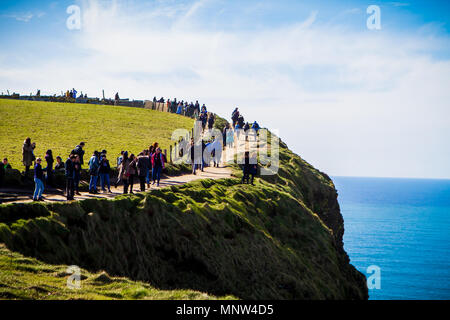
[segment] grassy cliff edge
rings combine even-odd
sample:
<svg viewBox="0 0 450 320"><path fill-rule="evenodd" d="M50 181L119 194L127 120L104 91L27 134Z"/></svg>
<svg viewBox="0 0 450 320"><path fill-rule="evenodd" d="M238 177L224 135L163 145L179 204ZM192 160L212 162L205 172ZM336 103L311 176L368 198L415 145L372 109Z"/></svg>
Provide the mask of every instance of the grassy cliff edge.
<svg viewBox="0 0 450 320"><path fill-rule="evenodd" d="M280 143L280 169L277 176L258 179L255 186L239 184L238 179L205 180L137 195L121 196L113 200L88 200L70 203L30 204L13 204L0 206L0 240L11 250L50 264L77 265L91 272L105 271L112 276L127 278L148 283L160 290L188 289L219 296L231 295L244 299L368 299L365 277L351 265L342 245L344 228L334 185L329 177L315 169Z"/></svg>

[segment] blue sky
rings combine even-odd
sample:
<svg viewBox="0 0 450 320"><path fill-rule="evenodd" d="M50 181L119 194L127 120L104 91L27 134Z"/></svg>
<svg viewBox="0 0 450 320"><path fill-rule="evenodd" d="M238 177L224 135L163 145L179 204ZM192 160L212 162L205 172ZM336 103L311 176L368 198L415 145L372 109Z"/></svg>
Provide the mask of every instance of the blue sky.
<svg viewBox="0 0 450 320"><path fill-rule="evenodd" d="M27 94L39 88L45 94L56 93L74 87L93 96L101 96L101 88L111 97L118 90L122 97L142 99L158 96L198 99L223 116L228 116L234 106L239 106L249 120L257 119L264 126L279 130L281 137L292 149L321 170L334 175L450 178L450 150L448 142L450 135L450 50L450 1L230 1L220 0L174 1L88 0L74 1L15 1L3 0L0 6L0 92L8 90ZM81 8L81 30L67 30L67 7L74 4ZM381 12L381 30L367 30L368 5L379 5Z"/></svg>

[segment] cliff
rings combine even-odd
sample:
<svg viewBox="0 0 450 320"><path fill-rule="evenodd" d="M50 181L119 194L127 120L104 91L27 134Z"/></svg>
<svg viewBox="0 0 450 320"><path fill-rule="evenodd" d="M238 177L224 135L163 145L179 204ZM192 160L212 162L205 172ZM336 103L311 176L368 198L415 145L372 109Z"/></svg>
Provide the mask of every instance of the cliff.
<svg viewBox="0 0 450 320"><path fill-rule="evenodd" d="M113 200L87 200L79 202L42 204L43 203L0 205L0 239L9 249L50 264L77 265L92 272L105 270L108 274L145 282L162 290L183 289L195 290L218 296L231 295L244 299L368 299L368 292L364 276L351 265L342 245L344 226L337 199L337 193L330 178L314 168L281 143L280 150L280 169L278 175L259 179L254 186L239 184L238 179L206 180L137 195L121 196Z"/></svg>

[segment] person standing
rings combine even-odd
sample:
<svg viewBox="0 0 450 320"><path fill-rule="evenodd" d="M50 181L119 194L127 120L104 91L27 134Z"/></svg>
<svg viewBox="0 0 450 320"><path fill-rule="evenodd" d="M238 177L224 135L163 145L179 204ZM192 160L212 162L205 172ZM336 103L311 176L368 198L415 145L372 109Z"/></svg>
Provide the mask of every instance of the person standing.
<svg viewBox="0 0 450 320"><path fill-rule="evenodd" d="M3 166L5 170L8 169L12 169L12 167L9 163L7 158L4 158L3 161L2 165L1 163L0 166Z"/></svg>
<svg viewBox="0 0 450 320"><path fill-rule="evenodd" d="M44 185L43 180L44 176L43 171L41 164L41 158L36 158L36 163L34 168L34 172L35 190L33 196L33 201L44 201L43 197L42 196L44 189Z"/></svg>
<svg viewBox="0 0 450 320"><path fill-rule="evenodd" d="M80 164L83 165L84 163L84 159L83 159L85 152L83 149L85 145L85 142L81 142L80 144L76 146L72 152L72 154L78 155L80 158Z"/></svg>
<svg viewBox="0 0 450 320"><path fill-rule="evenodd" d="M233 128L229 127L229 129L227 131L227 135L226 139L227 143L227 148L232 148L234 144L234 132Z"/></svg>
<svg viewBox="0 0 450 320"><path fill-rule="evenodd" d="M79 155L75 155L73 164L73 168L74 174L73 173L74 181L74 193L77 195L81 195L79 191L79 184L81 177L81 166L80 159Z"/></svg>
<svg viewBox="0 0 450 320"><path fill-rule="evenodd" d="M176 113L177 114L181 115L183 106L182 105L181 101L178 105Z"/></svg>
<svg viewBox="0 0 450 320"><path fill-rule="evenodd" d="M61 157L59 156L56 157L56 162L57 162L54 169L56 170L54 171L58 170L62 170L66 168L65 167L64 162L63 162Z"/></svg>
<svg viewBox="0 0 450 320"><path fill-rule="evenodd" d="M122 193L126 194L128 193L129 181L129 166L131 161L128 157L128 153L126 150L123 154L123 158L119 167L119 172L118 179L123 182L124 192Z"/></svg>
<svg viewBox="0 0 450 320"><path fill-rule="evenodd" d="M35 147L36 147L35 143L31 143L31 138L28 137L24 142L23 146L22 151L23 158L22 161L25 167L25 176L27 176L30 167L35 159L34 152Z"/></svg>
<svg viewBox="0 0 450 320"><path fill-rule="evenodd" d="M213 159L214 167L216 167L218 168L221 161L222 155L223 146L222 143L223 141L219 138L215 138L214 136L212 137L213 141L210 145L211 155Z"/></svg>
<svg viewBox="0 0 450 320"><path fill-rule="evenodd" d="M133 154L131 154L130 157L130 161L128 170L129 176L129 181L130 193L133 194L134 179L135 179L137 172L137 157Z"/></svg>
<svg viewBox="0 0 450 320"><path fill-rule="evenodd" d="M94 151L94 152L88 163L89 167L90 179L89 189L89 193L93 194L97 194L98 193L97 188L98 172L100 165L98 155L98 151Z"/></svg>
<svg viewBox="0 0 450 320"><path fill-rule="evenodd" d="M106 156L106 153L102 153L102 157L101 157L99 173L100 174L101 186L103 192L106 192L105 186L106 184L108 188L108 192L111 193L110 184L110 170L111 170L110 166L109 161Z"/></svg>
<svg viewBox="0 0 450 320"><path fill-rule="evenodd" d="M215 118L213 114L211 113L209 114L208 123L208 129L211 130L212 130L215 120Z"/></svg>
<svg viewBox="0 0 450 320"><path fill-rule="evenodd" d="M232 117L233 125L231 126L235 127L236 125L240 114L239 113L238 108L236 108L232 113Z"/></svg>
<svg viewBox="0 0 450 320"><path fill-rule="evenodd" d="M200 113L200 105L198 101L199 100L197 100L194 106L194 115L195 119L197 119Z"/></svg>
<svg viewBox="0 0 450 320"><path fill-rule="evenodd" d="M141 192L145 192L145 187L147 175L149 168L149 164L150 162L149 157L144 154L144 152L142 152L138 155L137 162L137 173L139 178L140 186L140 190Z"/></svg>
<svg viewBox="0 0 450 320"><path fill-rule="evenodd" d="M245 152L243 170L242 184L247 183L248 185L250 178L250 174L251 176L251 184L254 185L254 176L256 175L257 171L257 165L255 164L251 164L250 162L249 151Z"/></svg>
<svg viewBox="0 0 450 320"><path fill-rule="evenodd" d="M162 170L165 168L165 163L164 158L161 152L161 149L158 147L152 157L152 168L153 186L157 181L157 187L159 187L160 182L160 178Z"/></svg>
<svg viewBox="0 0 450 320"><path fill-rule="evenodd" d="M149 190L150 186L150 182L151 183L153 179L152 178L152 164L151 160L153 155L155 151L155 148L152 144L149 148L148 153L149 162L149 166L147 176L147 180L146 178L147 183L147 187Z"/></svg>
<svg viewBox="0 0 450 320"><path fill-rule="evenodd" d="M66 187L66 197L68 201L73 200L74 200L74 164L75 154L70 154L65 164Z"/></svg>
<svg viewBox="0 0 450 320"><path fill-rule="evenodd" d="M45 157L45 160L47 164L46 168L44 169L46 172L46 178L47 185L53 187L53 167L54 159L52 154L52 150L47 150Z"/></svg>
<svg viewBox="0 0 450 320"><path fill-rule="evenodd" d="M120 170L121 164L124 158L124 155L125 151L121 151L121 155L117 158L117 169ZM115 183L114 185L116 189L118 185L121 182L121 178L119 174L118 175Z"/></svg>
<svg viewBox="0 0 450 320"><path fill-rule="evenodd" d="M6 173L5 167L2 165L0 165L0 188L2 188L4 183L4 178L6 174L5 171Z"/></svg>

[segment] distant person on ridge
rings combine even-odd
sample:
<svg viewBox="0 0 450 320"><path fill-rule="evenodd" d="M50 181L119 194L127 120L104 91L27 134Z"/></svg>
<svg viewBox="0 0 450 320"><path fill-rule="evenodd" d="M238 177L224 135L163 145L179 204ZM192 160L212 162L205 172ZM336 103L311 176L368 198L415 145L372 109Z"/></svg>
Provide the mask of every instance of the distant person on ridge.
<svg viewBox="0 0 450 320"><path fill-rule="evenodd" d="M254 123L253 123L251 128L255 130L256 132L257 134L260 129L260 127L258 123L256 122L258 121L254 121Z"/></svg>
<svg viewBox="0 0 450 320"><path fill-rule="evenodd" d="M208 119L208 129L211 130L212 130L215 120L215 118L213 114L211 113Z"/></svg>
<svg viewBox="0 0 450 320"><path fill-rule="evenodd" d="M233 127L237 126L236 125L240 114L239 113L238 108L237 108L233 111L232 115Z"/></svg>

